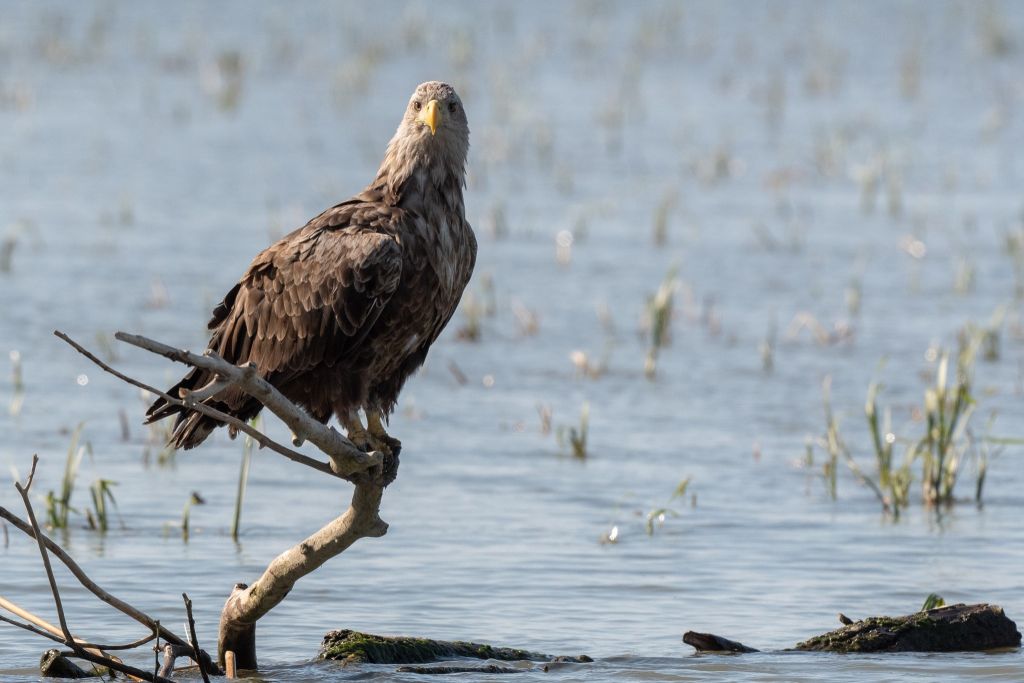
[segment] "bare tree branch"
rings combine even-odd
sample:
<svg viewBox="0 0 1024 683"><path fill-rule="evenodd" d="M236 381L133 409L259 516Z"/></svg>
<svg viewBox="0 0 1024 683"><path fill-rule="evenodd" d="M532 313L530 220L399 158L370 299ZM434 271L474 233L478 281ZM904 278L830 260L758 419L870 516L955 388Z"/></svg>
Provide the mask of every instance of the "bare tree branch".
<svg viewBox="0 0 1024 683"><path fill-rule="evenodd" d="M203 679L204 683L210 683L209 677L205 666L205 662L199 646L196 632L195 623L192 611L192 602L186 593L182 593L183 600L185 605L188 622L189 632L192 648L192 657L197 664Z"/></svg>
<svg viewBox="0 0 1024 683"><path fill-rule="evenodd" d="M181 350L142 336L117 331L115 338L121 341L177 361L213 372L221 378L230 380L234 385L256 399L282 420L301 441L310 441L331 458L331 467L337 474L347 477L381 464L383 460L382 454L375 452L365 453L334 428L313 419L282 394L271 384L260 376L255 367L251 364L242 367L236 366L209 352L203 355L197 355L186 350ZM187 407L197 409L199 403L190 402L186 395L184 400Z"/></svg>
<svg viewBox="0 0 1024 683"><path fill-rule="evenodd" d="M225 651L234 650L239 669L256 669L254 632L256 621L282 601L298 580L345 550L361 538L384 536L388 526L379 516L379 508L384 486L367 481L356 485L350 507L346 512L300 543L276 557L253 585L237 584L222 610L218 651L219 664L225 666Z"/></svg>
<svg viewBox="0 0 1024 683"><path fill-rule="evenodd" d="M58 330L53 333L102 369L127 383L140 388L162 398L171 404L190 408L223 422L253 438L262 447L266 447L289 459L327 474L344 477L327 464L293 450L268 437L245 422L195 400L184 400L179 397L173 397L153 387L121 373L105 363L64 333ZM194 392L190 395L195 398Z"/></svg>
<svg viewBox="0 0 1024 683"><path fill-rule="evenodd" d="M0 615L0 621L1 621L49 639L61 644L64 644L64 639L47 631L30 624L22 623L2 615Z"/></svg>
<svg viewBox="0 0 1024 683"><path fill-rule="evenodd" d="M151 629L158 629L161 637L170 642L184 646L189 646L186 641L167 629L159 625L159 622L136 608L106 591L89 578L77 563L55 542L43 533L40 537L48 550L64 564L72 574L84 587L100 599L131 618ZM5 508L0 507L0 516L13 526L32 538L36 538L33 528L25 522Z"/></svg>
<svg viewBox="0 0 1024 683"><path fill-rule="evenodd" d="M377 452L364 453L335 429L312 418L260 376L254 365L236 366L209 352L201 356L144 337L118 332L115 336L118 340L212 373L214 378L202 387L176 398L154 389L109 367L62 332L56 331L57 335L104 370L127 382L161 396L166 402L206 414L250 435L258 442L295 461L349 480L356 485L350 506L343 514L297 545L276 557L252 585L236 584L221 613L217 659L223 667L227 651L233 652L238 669L256 669L255 623L285 598L296 582L348 548L360 538L384 536L388 526L378 515L384 488L393 481L397 473L398 457ZM293 443L310 442L331 459L329 465L300 454L270 440L247 424L201 403L229 386L244 391L278 416L293 431ZM166 676L172 671L175 657L193 653L190 646L142 614L143 622L165 639L164 662L158 673ZM31 536L34 531L19 520L0 508L0 515ZM71 559L57 554L67 564ZM47 539L40 544L50 547Z"/></svg>
<svg viewBox="0 0 1024 683"><path fill-rule="evenodd" d="M8 605L25 614L28 621L33 623L22 623L4 616L0 614L0 621L10 624L59 643L64 644L64 638L58 634L59 630L38 617L14 605L0 596L0 605L12 611ZM75 639L79 646L86 649L96 650L100 653L107 651L128 650L137 648L151 641L156 637L153 633L134 642L125 644L99 644L86 642L79 638ZM38 622L47 625L47 629L33 624Z"/></svg>
<svg viewBox="0 0 1024 683"><path fill-rule="evenodd" d="M168 683L169 679L154 677L150 673L125 664L118 659L106 655L93 648L88 649L77 639L70 632L63 609L59 592L49 559L46 540L40 529L28 494L32 485L39 456L34 455L28 480L24 486L19 482L15 482L15 486L22 498L33 536L36 540L47 577L58 616L63 643L72 649L76 657L102 665L125 674L156 683Z"/></svg>
<svg viewBox="0 0 1024 683"><path fill-rule="evenodd" d="M67 644L77 651L76 645L67 624L60 597L45 544L42 540L42 535L31 504L28 494L33 481L39 455L34 454L29 476L26 484L23 488L20 482L15 482L15 487L21 496L25 507L27 516L32 528L47 576L57 613L62 634Z"/></svg>

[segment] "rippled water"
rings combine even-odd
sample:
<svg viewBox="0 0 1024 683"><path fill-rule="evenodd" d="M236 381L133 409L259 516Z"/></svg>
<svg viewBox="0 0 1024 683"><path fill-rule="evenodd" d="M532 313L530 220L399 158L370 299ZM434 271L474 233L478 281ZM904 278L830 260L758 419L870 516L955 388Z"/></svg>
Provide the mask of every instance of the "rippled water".
<svg viewBox="0 0 1024 683"><path fill-rule="evenodd" d="M170 624L182 621L181 591L195 600L201 642L213 647L219 610L234 581L252 580L272 557L334 516L345 506L349 490L265 452L255 457L238 544L229 533L242 445L221 434L166 466L157 465L136 391L99 372L50 334L59 327L152 384L171 382L181 369L109 341L117 328L200 349L208 312L260 248L369 180L414 84L432 77L453 81L463 94L473 131L467 206L481 241L474 300L486 308L478 343L457 339L468 318L460 313L404 393L392 429L404 442L402 472L383 500L387 537L363 541L304 581L259 626L260 663L268 680L395 679L393 667L340 667L313 661L321 634L335 628L491 642L558 654L588 653L598 661L522 677L549 680L847 680L912 678L1021 680L1022 654L853 656L786 654L695 656L679 639L686 629L713 631L767 651L835 627L839 610L853 617L912 612L931 591L953 601L1000 603L1012 618L1023 618L1020 450L993 461L982 509L967 502L939 515L915 503L898 523L881 516L872 494L843 469L832 501L815 466L802 466L806 439L823 432L820 381L829 374L845 437L870 473L871 453L862 415L865 387L880 378L898 435L921 433L911 414L935 365L929 347L954 347L958 329L1007 306L998 361L978 363L978 431L996 410L995 434L1024 437L1024 340L1006 234L1021 228L1024 14L1016 4L946 3L464 3L142 4L7 3L0 12L0 238L14 241L9 272L1 272L0 465L25 475L32 452L41 454L36 497L59 485L71 431L80 422L93 452L83 462L72 504L85 510L91 481L111 478L123 523L101 536L73 514L71 529L53 533L100 584ZM0 550L0 595L55 619L35 548L15 533ZM644 378L643 307L673 264L681 279L671 336L653 382ZM140 631L61 576L71 628L90 639L133 639ZM0 682L32 678L43 640L0 627ZM553 432L577 424L585 401L591 413L587 460L572 459ZM790 323L806 312L841 341L822 345ZM181 510L193 490L207 501L191 510L192 537L180 538ZM607 369L594 380L573 368L574 350ZM874 173L881 178L873 211L864 207L862 185ZM765 372L759 347L775 328L774 370ZM18 398L7 353L20 353L25 392ZM666 505L675 511L648 537L645 515ZM667 244L652 243L661 204L666 204ZM567 265L556 259L556 237L574 237ZM21 510L14 488L3 486L0 505ZM538 405L551 408L553 433L542 433ZM523 332L522 310L537 316L536 335ZM685 498L668 501L683 478L693 477ZM971 497L975 473L968 467L959 494ZM846 302L860 288L859 313ZM241 62L236 93L230 65ZM599 542L615 527L617 544Z"/></svg>

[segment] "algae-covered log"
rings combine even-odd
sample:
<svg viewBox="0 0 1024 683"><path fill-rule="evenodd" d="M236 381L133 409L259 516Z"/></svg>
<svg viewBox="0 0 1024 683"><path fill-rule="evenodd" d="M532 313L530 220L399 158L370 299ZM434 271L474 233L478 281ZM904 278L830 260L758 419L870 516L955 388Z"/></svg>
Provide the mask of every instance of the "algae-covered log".
<svg viewBox="0 0 1024 683"><path fill-rule="evenodd" d="M325 635L319 655L321 659L338 660L347 663L412 664L433 662L442 659L461 658L490 659L504 661L514 661L523 660L540 662L561 661L588 662L593 660L586 656L572 657L555 657L520 649L494 647L489 645L459 641L442 641L423 638L383 636L363 633L346 629L331 632Z"/></svg>
<svg viewBox="0 0 1024 683"><path fill-rule="evenodd" d="M80 667L56 649L49 649L42 654L40 662L40 674L44 677L53 678L76 679L86 678L99 675L98 674L87 672Z"/></svg>
<svg viewBox="0 0 1024 683"><path fill-rule="evenodd" d="M871 617L800 643L793 649L809 651L854 652L929 652L978 651L1021 646L1021 636L1014 622L1007 617L1001 607L987 604L966 605L957 604L899 617Z"/></svg>
<svg viewBox="0 0 1024 683"><path fill-rule="evenodd" d="M847 626L800 642L792 649L802 651L823 651L847 653L980 651L1020 647L1021 637L1014 622L1007 617L1000 606L985 604L956 604L898 617L873 617L855 622L841 614L839 619ZM691 632L684 634L684 642L691 645L699 652L758 652L742 644L713 634Z"/></svg>

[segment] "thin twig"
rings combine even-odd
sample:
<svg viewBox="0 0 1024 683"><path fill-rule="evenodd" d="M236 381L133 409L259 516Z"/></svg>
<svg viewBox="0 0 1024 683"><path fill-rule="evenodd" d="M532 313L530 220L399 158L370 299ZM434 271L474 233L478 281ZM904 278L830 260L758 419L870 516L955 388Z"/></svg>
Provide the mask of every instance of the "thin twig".
<svg viewBox="0 0 1024 683"><path fill-rule="evenodd" d="M65 643L60 628L10 601L0 595L0 607L30 623L29 626L0 615L0 620L44 636L61 643ZM76 638L76 643L82 648L96 650L96 654L102 655L106 650L123 650L134 649L152 640L154 635L147 636L131 643L113 645L92 643Z"/></svg>
<svg viewBox="0 0 1024 683"><path fill-rule="evenodd" d="M210 683L209 677L206 670L204 658L204 654L201 650L198 643L194 619L192 611L192 602L186 593L182 593L188 620L189 633L194 654L193 658L196 662L205 683Z"/></svg>
<svg viewBox="0 0 1024 683"><path fill-rule="evenodd" d="M64 333L58 330L53 333L102 369L127 383L149 392L163 399L170 404L194 410L231 426L253 438L262 447L266 447L289 459L327 474L344 478L333 470L330 465L293 450L269 438L243 421L200 402L195 402L175 397L120 372L105 363Z"/></svg>
<svg viewBox="0 0 1024 683"><path fill-rule="evenodd" d="M0 608L1 608L28 622L34 626L54 636L61 642L63 642L62 631L56 626L5 598L0 595Z"/></svg>
<svg viewBox="0 0 1024 683"><path fill-rule="evenodd" d="M116 670L129 676L154 683L177 683L169 678L157 676L153 676L150 672L125 664L121 661L106 657L100 656L86 650L75 652L74 656L78 658Z"/></svg>
<svg viewBox="0 0 1024 683"><path fill-rule="evenodd" d="M15 486L23 500L27 516L33 530L52 594L61 630L67 644L77 651L74 639L68 627L63 609L59 592L55 579L46 546L42 540L42 535L31 504L28 494L32 484L39 456L34 453L30 473L26 484L23 488L20 482L15 482Z"/></svg>
<svg viewBox="0 0 1024 683"><path fill-rule="evenodd" d="M154 634L149 634L133 642L124 644L115 644L111 645L103 644L80 643L81 647L91 648L104 651L128 650L135 649L155 639Z"/></svg>
<svg viewBox="0 0 1024 683"><path fill-rule="evenodd" d="M64 639L49 632L33 625L19 622L2 615L0 615L0 621L4 622L31 632L49 639L61 644L65 644Z"/></svg>
<svg viewBox="0 0 1024 683"><path fill-rule="evenodd" d="M156 642L153 649L154 655L154 662L153 675L155 679L159 673L159 655L161 650L160 643L159 620L157 620L154 629L154 634L156 638Z"/></svg>

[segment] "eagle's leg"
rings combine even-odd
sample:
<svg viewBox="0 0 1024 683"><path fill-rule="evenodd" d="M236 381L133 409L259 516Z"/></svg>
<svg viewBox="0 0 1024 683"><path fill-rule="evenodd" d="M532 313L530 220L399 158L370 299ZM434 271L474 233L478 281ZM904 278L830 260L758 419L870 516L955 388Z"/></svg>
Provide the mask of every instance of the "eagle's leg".
<svg viewBox="0 0 1024 683"><path fill-rule="evenodd" d="M391 436L385 431L381 415L380 409L368 408L366 410L368 430L375 449L393 455L398 455L401 449L401 442L397 439Z"/></svg>
<svg viewBox="0 0 1024 683"><path fill-rule="evenodd" d="M358 448L367 452L373 450L369 435L361 423L357 409L356 410L340 411L337 413L339 421L346 430L348 439Z"/></svg>

